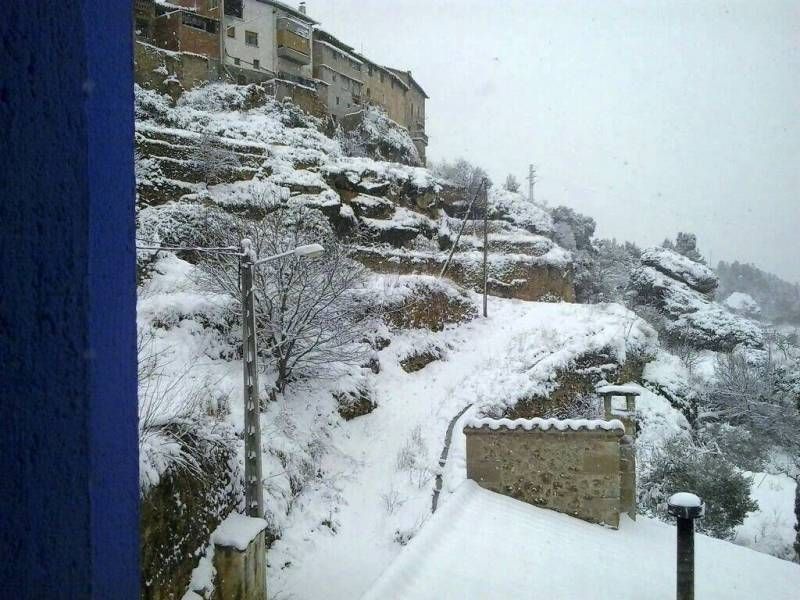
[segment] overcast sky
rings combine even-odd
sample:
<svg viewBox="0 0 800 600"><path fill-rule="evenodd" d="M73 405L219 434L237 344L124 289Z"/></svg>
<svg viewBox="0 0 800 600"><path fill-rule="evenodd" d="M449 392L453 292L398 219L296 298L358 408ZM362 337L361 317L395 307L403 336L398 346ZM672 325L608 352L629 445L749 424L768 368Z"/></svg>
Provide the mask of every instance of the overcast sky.
<svg viewBox="0 0 800 600"><path fill-rule="evenodd" d="M800 2L763 0L724 1L474 0L308 0L309 12L323 27L378 62L411 71L430 96L427 108L430 159L464 157L485 167L499 184L510 171L523 181L530 161L536 164L539 177L535 196L553 205L564 204L595 217L599 235L654 245L681 230L696 232L702 250L714 265L719 259L753 262L793 281L800 281Z"/></svg>

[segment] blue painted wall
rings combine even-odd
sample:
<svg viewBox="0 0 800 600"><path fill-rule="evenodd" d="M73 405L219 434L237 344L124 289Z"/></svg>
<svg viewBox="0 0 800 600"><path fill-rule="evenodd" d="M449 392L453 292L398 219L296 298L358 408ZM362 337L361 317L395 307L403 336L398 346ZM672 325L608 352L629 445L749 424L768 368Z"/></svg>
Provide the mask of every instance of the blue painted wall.
<svg viewBox="0 0 800 600"><path fill-rule="evenodd" d="M138 597L138 463L136 434L135 297L132 57L131 1L75 0L71 2L30 1L5 3L0 28L0 354L0 598L76 598L125 599Z"/></svg>

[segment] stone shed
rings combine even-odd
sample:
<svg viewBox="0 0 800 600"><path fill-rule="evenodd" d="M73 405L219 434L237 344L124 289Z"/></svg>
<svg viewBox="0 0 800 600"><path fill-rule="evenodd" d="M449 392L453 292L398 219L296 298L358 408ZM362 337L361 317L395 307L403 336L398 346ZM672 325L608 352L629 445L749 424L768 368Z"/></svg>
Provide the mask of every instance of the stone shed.
<svg viewBox="0 0 800 600"><path fill-rule="evenodd" d="M555 510L591 522L617 528L621 512L635 517L635 462L632 439L625 435L625 428L621 420L566 420L533 418L529 419L472 419L465 428L467 455L467 476L484 488L538 506Z"/></svg>

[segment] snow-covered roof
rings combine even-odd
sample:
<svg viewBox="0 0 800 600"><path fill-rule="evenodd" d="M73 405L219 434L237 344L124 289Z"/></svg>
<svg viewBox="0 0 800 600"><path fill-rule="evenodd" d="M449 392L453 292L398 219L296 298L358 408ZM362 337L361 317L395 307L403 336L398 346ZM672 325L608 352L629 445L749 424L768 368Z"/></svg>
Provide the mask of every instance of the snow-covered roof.
<svg viewBox="0 0 800 600"><path fill-rule="evenodd" d="M597 600L670 599L675 598L675 526L640 516L635 523L624 516L617 531L534 506L482 489L473 481L465 481L429 520L361 600L428 599L456 598L463 600L530 597L559 599L590 598ZM795 599L800 585L800 566L723 541L697 534L695 538L695 584L698 598L769 598L773 600Z"/></svg>
<svg viewBox="0 0 800 600"><path fill-rule="evenodd" d="M608 431L620 431L624 433L624 426L622 422L616 419L612 420L560 419L551 418L547 419L538 418L513 420L505 418L500 419L484 418L472 418L465 423L465 429L481 429L485 427L491 430L505 429L514 430L519 428L529 431L534 430L563 432L568 430L575 431L593 431L597 430Z"/></svg>

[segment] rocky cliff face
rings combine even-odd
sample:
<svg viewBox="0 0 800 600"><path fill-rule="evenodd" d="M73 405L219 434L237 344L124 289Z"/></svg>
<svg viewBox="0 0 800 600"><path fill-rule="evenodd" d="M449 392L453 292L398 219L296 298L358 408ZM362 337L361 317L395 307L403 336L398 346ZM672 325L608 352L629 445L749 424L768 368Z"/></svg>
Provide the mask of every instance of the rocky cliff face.
<svg viewBox="0 0 800 600"><path fill-rule="evenodd" d="M327 135L326 124L286 102L276 102L259 85L239 86L215 84L185 92L175 103L153 91L137 88L137 182L140 234L181 245L202 241L206 215L212 208L256 217L282 204L302 205L323 212L341 237L352 243L356 257L373 270L385 273L439 273L455 240L468 200L465 193L424 168L347 154L340 143ZM527 300L574 301L571 254L553 242L553 221L546 209L527 203L520 194L492 189L488 197L489 239L488 265L490 294ZM446 275L460 285L482 291L482 222L469 221ZM371 127L369 144L404 148L397 140L402 131L390 128L390 140L376 140L384 129Z"/></svg>

